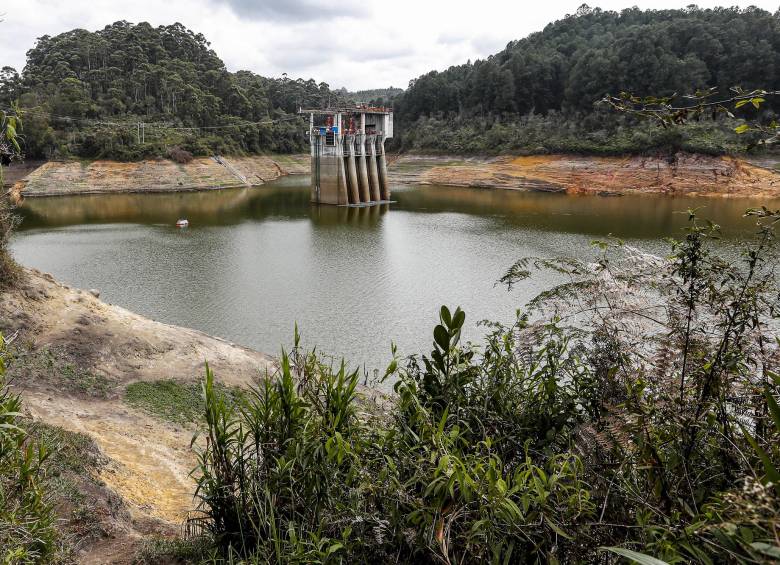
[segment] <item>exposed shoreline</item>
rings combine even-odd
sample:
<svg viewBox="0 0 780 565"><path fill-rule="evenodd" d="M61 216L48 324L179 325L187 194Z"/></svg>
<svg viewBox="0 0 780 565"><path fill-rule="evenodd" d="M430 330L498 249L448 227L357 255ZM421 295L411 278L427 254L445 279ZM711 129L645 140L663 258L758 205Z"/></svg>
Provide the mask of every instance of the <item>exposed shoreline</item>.
<svg viewBox="0 0 780 565"><path fill-rule="evenodd" d="M637 156L611 157L563 155L479 157L405 154L389 156L388 174L391 183L452 186L486 189L501 189L615 196L638 193L694 196L780 198L780 171L773 167L773 161L750 161L738 158L679 153L670 157ZM309 174L309 155L259 155L250 157L197 158L184 165L161 159L129 163L105 161L81 162L45 162L12 185L12 195L15 199L84 194L193 192L262 185L287 175Z"/></svg>
<svg viewBox="0 0 780 565"><path fill-rule="evenodd" d="M90 162L70 161L51 161L45 162L14 183L11 188L11 197L17 201L25 198L93 194L191 192L264 185L283 176L309 173L308 155L257 155L246 157L198 157L187 163L177 163L164 159L157 159L134 162L120 162L99 160Z"/></svg>
<svg viewBox="0 0 780 565"><path fill-rule="evenodd" d="M194 507L194 483L189 475L196 461L190 446L194 429L157 418L128 404L125 398L127 386L138 381L152 382L171 379L183 383L197 383L204 377L206 361L222 384L244 388L260 381L276 364L272 357L196 330L157 322L103 301L89 292L62 284L46 273L25 268L18 287L0 292L0 331L10 341L18 361L10 365L10 379L14 389L22 393L25 411L35 419L74 432L88 434L95 442L108 462L99 469L97 480L119 496L129 512L101 516L107 537L96 541L94 551L105 551L107 547L135 547L145 534L175 535L186 513ZM132 562L133 550L126 555L116 562Z"/></svg>
<svg viewBox="0 0 780 565"><path fill-rule="evenodd" d="M488 158L405 155L395 160L390 169L390 177L393 182L477 188L619 196L626 194L653 194L681 196L780 198L780 171L742 159L731 157L715 157L695 154L679 153L670 158L634 156L616 157L573 156L569 155L505 156Z"/></svg>

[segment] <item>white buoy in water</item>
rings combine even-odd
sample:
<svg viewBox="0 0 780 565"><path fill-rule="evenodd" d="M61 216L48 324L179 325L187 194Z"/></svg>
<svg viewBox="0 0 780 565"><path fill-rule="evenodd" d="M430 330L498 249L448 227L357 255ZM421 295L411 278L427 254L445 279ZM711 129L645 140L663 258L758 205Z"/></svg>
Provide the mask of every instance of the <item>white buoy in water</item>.
<svg viewBox="0 0 780 565"><path fill-rule="evenodd" d="M179 227L186 227L189 225L189 221L186 219L180 219L176 222L176 226Z"/></svg>

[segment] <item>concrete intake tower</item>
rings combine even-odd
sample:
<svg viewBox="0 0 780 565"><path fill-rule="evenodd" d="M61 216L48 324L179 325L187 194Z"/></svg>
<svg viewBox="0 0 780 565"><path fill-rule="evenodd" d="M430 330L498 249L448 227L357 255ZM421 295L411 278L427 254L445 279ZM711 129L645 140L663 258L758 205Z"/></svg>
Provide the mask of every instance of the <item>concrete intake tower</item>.
<svg viewBox="0 0 780 565"><path fill-rule="evenodd" d="M387 178L387 168L384 146L385 139L393 137L393 111L382 107L359 106L324 110L301 109L300 113L309 114L309 134L311 149L311 202L344 206L359 206L390 202L390 191Z"/></svg>

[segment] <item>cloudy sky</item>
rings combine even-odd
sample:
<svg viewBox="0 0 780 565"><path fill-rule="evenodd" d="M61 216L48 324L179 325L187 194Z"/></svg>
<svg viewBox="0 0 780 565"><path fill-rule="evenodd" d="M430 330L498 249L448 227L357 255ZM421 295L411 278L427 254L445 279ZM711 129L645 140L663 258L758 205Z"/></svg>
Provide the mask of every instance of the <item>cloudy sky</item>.
<svg viewBox="0 0 780 565"><path fill-rule="evenodd" d="M75 28L94 30L121 19L132 22L147 21L154 25L178 22L205 35L230 70L248 69L267 76L280 76L285 72L292 77L314 78L336 87L355 89L390 86L406 87L409 80L425 72L484 57L501 49L511 40L521 38L576 10L582 0L330 0L15 0L0 0L0 11L5 21L0 24L0 66L9 65L22 69L26 52L40 35L52 35ZM588 4L615 11L633 5L643 8L680 8L690 4L690 0L593 0ZM723 5L756 6L774 12L780 2L773 0L702 2L697 5L704 7Z"/></svg>

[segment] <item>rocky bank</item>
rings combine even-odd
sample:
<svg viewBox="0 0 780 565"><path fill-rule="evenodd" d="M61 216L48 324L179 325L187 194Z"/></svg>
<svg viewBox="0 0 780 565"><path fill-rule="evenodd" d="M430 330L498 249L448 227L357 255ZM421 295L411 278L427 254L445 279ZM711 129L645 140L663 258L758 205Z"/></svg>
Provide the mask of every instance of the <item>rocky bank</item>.
<svg viewBox="0 0 780 565"><path fill-rule="evenodd" d="M395 182L437 185L611 195L638 193L654 193L691 196L732 196L766 198L780 198L780 174L767 161L756 164L735 157L718 157L680 153L669 157L646 157L640 156L606 157L558 155L482 158L402 156L394 160L390 168L391 180Z"/></svg>
<svg viewBox="0 0 780 565"><path fill-rule="evenodd" d="M307 155L259 155L244 157L198 157L187 163L177 163L164 159L145 160L137 162L93 161L53 161L45 162L16 181L11 191L18 197L54 196L80 194L144 192L193 191L261 185L288 174L307 174L309 170L309 159Z"/></svg>
<svg viewBox="0 0 780 565"><path fill-rule="evenodd" d="M726 156L720 157L679 153L672 156L642 156L608 157L566 155L480 157L401 155L388 157L390 182L396 184L421 184L611 195L642 193L695 196L732 196L766 198L780 198L780 172L777 168L777 159L772 157L749 160ZM161 159L129 163L106 161L81 162L71 161L51 161L18 173L12 192L18 197L103 193L190 191L261 185L288 174L309 174L310 166L308 154L242 157L199 157L184 165Z"/></svg>

